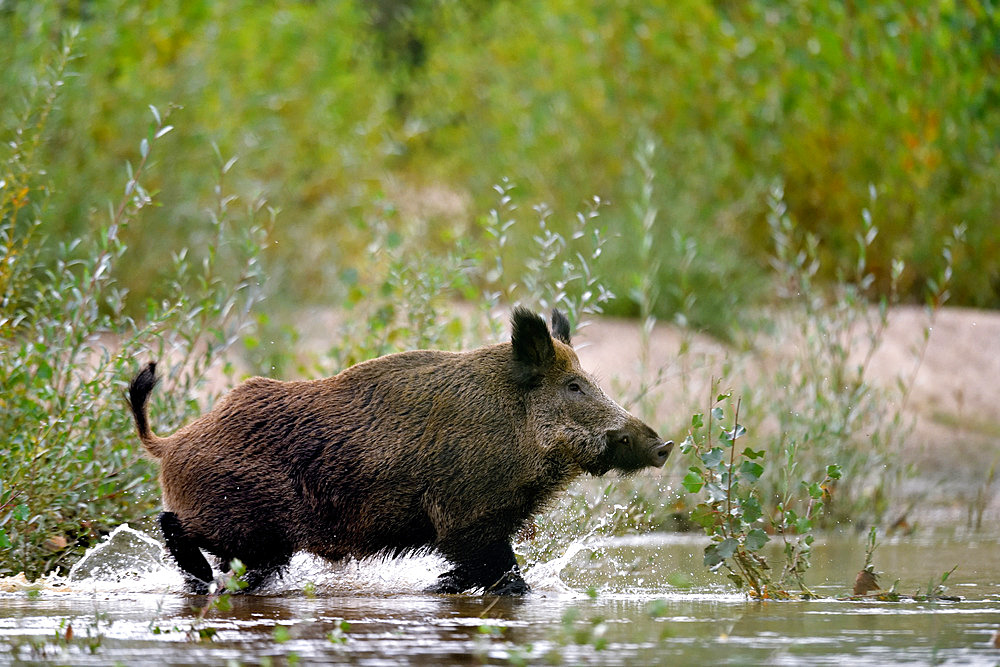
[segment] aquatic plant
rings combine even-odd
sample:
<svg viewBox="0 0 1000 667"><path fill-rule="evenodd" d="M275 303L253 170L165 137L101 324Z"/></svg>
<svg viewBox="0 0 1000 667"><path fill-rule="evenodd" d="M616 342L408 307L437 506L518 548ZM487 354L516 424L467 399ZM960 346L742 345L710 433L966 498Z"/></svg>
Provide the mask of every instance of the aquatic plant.
<svg viewBox="0 0 1000 667"><path fill-rule="evenodd" d="M967 526L979 531L982 527L984 514L996 495L998 487L996 483L998 478L997 469L1000 462L1000 453L994 459L985 474L985 478L977 487L973 498L968 500L967 513Z"/></svg>
<svg viewBox="0 0 1000 667"><path fill-rule="evenodd" d="M351 623L344 619L338 619L333 629L326 633L326 638L331 644L340 645L347 643L349 640L348 632L351 626Z"/></svg>
<svg viewBox="0 0 1000 667"><path fill-rule="evenodd" d="M724 404L731 399L731 393L718 394L707 416L699 412L692 417L690 432L680 448L691 464L682 482L685 491L705 498L692 509L691 520L704 529L712 542L705 548L704 563L711 571L725 570L728 578L736 587L759 599L789 597L787 583L791 578L804 595L811 595L801 577L808 568L814 520L823 508L824 487L841 476L837 465L828 465L826 478L821 482L802 480L795 486L788 485L773 514L767 514L758 483L765 472L766 452L746 447L740 450L736 442L748 432L739 422L740 402L737 398L731 428L722 425L725 414ZM770 534L780 534L784 542L785 565L780 576L775 576L765 556L764 547L771 539ZM795 449L787 451L784 469L789 476L796 469ZM797 512L795 508L802 503L803 491L805 496L805 509ZM713 440L713 424L719 431Z"/></svg>
<svg viewBox="0 0 1000 667"><path fill-rule="evenodd" d="M936 578L930 579L923 590L918 590L912 595L899 594L898 590L899 578L895 579L889 589L883 589L877 579L884 573L875 572L874 561L874 554L879 545L877 538L877 528L873 526L869 531L866 547L864 567L857 573L849 600L874 600L886 602L896 602L907 600L922 602L935 602L942 601L955 602L962 601L960 597L946 594L948 589L946 582L959 566L956 565Z"/></svg>
<svg viewBox="0 0 1000 667"><path fill-rule="evenodd" d="M214 610L225 613L232 610L231 596L247 588L248 584L245 578L247 570L245 565L238 559L232 559L229 564L230 570L222 574L221 578L213 583L202 604L193 606L195 614L190 626L185 632L188 639L199 641L213 641L218 632L217 628L204 624L209 613ZM278 640L278 627L287 633L287 629L283 626L275 626L275 639Z"/></svg>

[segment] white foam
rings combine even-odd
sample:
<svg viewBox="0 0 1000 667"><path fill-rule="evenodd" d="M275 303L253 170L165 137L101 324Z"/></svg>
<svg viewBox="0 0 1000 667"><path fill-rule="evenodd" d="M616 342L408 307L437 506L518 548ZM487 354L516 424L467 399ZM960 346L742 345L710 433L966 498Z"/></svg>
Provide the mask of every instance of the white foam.
<svg viewBox="0 0 1000 667"><path fill-rule="evenodd" d="M406 557L395 559L346 560L340 563L331 563L307 553L299 553L294 556L283 576L268 583L260 592L273 595L302 591L310 586L318 594L352 594L381 595L419 592L431 585L446 567L445 560L435 556Z"/></svg>

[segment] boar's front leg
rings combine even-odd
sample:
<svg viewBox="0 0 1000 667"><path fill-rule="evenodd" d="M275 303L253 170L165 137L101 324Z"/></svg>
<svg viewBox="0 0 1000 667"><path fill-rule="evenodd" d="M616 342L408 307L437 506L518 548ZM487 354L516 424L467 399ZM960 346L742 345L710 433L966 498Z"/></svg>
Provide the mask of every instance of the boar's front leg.
<svg viewBox="0 0 1000 667"><path fill-rule="evenodd" d="M439 576L437 583L428 588L428 593L453 594L480 587L488 594L501 595L524 595L530 589L522 577L510 544L504 541L499 541L470 551L467 545L464 549L441 549L442 553L454 564L454 568Z"/></svg>

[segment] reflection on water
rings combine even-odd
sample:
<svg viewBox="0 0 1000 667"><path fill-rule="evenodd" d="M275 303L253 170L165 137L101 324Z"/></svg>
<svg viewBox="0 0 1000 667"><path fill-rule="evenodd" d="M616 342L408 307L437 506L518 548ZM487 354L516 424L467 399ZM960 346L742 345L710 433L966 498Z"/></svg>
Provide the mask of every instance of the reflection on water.
<svg viewBox="0 0 1000 667"><path fill-rule="evenodd" d="M964 599L954 603L887 603L842 601L864 559L864 536L833 536L816 543L809 580L816 592L829 598L805 602L752 602L735 593L700 565L704 540L693 536L653 535L573 543L562 559L526 569L533 593L521 601L481 596L432 596L419 593L444 567L435 557L331 566L306 556L297 556L288 574L263 595L234 597L227 612L213 607L201 619L198 609L207 598L182 594L182 577L164 560L160 543L140 532L122 526L63 578L51 578L34 586L13 578L0 581L0 663L31 662L58 664L210 664L279 662L418 665L535 663L592 664L838 664L932 663L998 664L1000 650L991 647L991 636L1000 626L1000 542L984 535L942 536L884 542L874 558L887 584L898 576L900 592L916 592L956 564L949 592Z"/></svg>

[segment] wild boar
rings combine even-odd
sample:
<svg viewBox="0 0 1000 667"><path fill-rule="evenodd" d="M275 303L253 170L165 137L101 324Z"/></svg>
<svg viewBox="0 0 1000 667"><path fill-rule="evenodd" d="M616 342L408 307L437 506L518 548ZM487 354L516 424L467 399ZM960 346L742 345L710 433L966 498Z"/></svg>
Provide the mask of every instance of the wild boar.
<svg viewBox="0 0 1000 667"><path fill-rule="evenodd" d="M478 588L492 594L517 595L528 592L512 551L511 538L567 484L583 472L599 476L613 469L628 474L649 466L663 466L673 446L609 398L583 369L571 345L569 321L560 311L553 311L551 333L541 316L521 307L513 311L511 341L466 352L410 351L363 362L326 379L287 382L255 377L234 388L211 411L166 438L152 434L146 404L157 380L154 361L141 370L129 386L128 400L141 441L150 455L159 459L164 511L158 516L167 547L193 593L206 592L213 573L200 548L217 557L222 565L237 557L246 565L249 591L282 570L298 550L336 562L348 557L392 557L428 551L439 552L454 567L440 576L430 592L455 593Z"/></svg>

